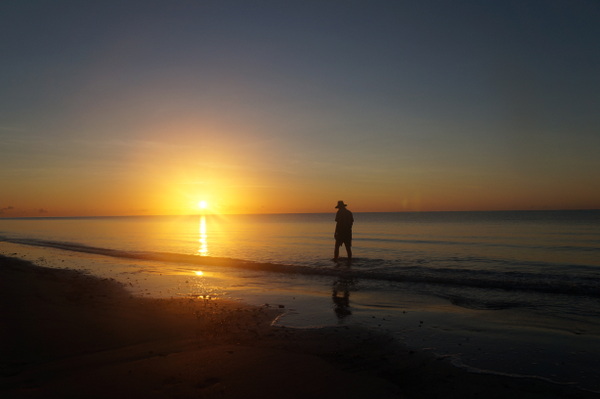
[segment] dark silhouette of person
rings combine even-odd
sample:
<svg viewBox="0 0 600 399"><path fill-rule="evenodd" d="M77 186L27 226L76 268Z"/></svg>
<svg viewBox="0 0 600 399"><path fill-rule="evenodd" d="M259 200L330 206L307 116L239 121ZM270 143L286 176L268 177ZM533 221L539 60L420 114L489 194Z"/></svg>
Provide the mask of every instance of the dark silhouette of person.
<svg viewBox="0 0 600 399"><path fill-rule="evenodd" d="M336 208L338 209L335 220L336 222L336 227L334 235L335 241L334 256L333 260L336 261L339 256L339 250L342 244L345 246L349 262L352 258L351 242L352 240L352 228L354 221L352 212L347 209L347 205L342 201L338 201Z"/></svg>

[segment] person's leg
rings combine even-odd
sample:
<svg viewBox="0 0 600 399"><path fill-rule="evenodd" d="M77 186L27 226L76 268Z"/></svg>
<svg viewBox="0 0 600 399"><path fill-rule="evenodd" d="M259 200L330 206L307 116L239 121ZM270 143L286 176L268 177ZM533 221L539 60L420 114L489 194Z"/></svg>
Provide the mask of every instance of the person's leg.
<svg viewBox="0 0 600 399"><path fill-rule="evenodd" d="M336 241L334 249L334 259L338 259L339 255L339 249L341 245L342 244L338 241Z"/></svg>
<svg viewBox="0 0 600 399"><path fill-rule="evenodd" d="M348 254L348 260L352 259L352 241L348 240L345 243L344 241L344 245L346 248L346 254Z"/></svg>

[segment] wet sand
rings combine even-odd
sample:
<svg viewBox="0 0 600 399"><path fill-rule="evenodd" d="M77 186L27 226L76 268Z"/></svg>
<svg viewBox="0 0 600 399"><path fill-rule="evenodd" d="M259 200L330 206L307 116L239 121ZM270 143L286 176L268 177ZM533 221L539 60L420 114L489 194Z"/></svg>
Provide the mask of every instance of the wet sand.
<svg viewBox="0 0 600 399"><path fill-rule="evenodd" d="M283 310L266 306L252 307L239 303L220 300L188 299L157 299L133 297L123 286L113 280L101 279L75 271L43 268L15 258L0 257L0 398L237 398L329 398L333 396L345 398L600 398L598 394L581 391L567 385L557 385L538 380L468 373L428 354L413 352L395 343L383 333L355 327L340 327L305 330L274 327L270 324Z"/></svg>

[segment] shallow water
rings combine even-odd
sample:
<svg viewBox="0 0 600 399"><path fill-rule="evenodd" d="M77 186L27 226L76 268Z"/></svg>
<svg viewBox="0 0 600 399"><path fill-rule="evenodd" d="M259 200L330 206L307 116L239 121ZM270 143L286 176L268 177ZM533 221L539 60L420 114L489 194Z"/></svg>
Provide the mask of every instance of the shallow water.
<svg viewBox="0 0 600 399"><path fill-rule="evenodd" d="M531 375L598 390L600 335L600 211L568 212L457 212L390 214L355 214L354 251L356 257L351 266L330 262L334 214L100 218L0 219L0 254L20 256L46 266L78 268L123 281L136 294L167 297L192 295L213 298L239 299L251 304L281 306L288 312L277 322L291 327L315 327L333 324L359 324L390 332L414 349L426 349L448 357L464 367L516 375ZM215 256L238 259L227 266L210 265Z"/></svg>

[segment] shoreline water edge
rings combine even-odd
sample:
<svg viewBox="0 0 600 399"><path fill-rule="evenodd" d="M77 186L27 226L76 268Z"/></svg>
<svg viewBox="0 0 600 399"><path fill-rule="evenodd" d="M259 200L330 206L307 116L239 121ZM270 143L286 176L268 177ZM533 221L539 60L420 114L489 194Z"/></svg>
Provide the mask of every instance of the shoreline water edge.
<svg viewBox="0 0 600 399"><path fill-rule="evenodd" d="M162 299L133 296L118 282L67 269L44 268L20 259L1 256L0 263L3 320L1 393L8 398L76 397L84 393L88 397L129 397L142 394L146 397L163 397L176 394L180 397L241 397L255 391L262 397L329 397L335 393L352 399L368 396L410 398L474 398L478 397L503 398L515 395L526 398L598 398L600 394L579 389L569 384L556 384L537 378L520 378L471 372L452 366L448 360L402 346L389 334L366 327L347 325L306 329L279 327L271 324L286 310L271 306L248 306L236 301L205 298L182 298ZM302 388L303 382L311 381L310 388ZM231 361L236 352L241 359Z"/></svg>
<svg viewBox="0 0 600 399"><path fill-rule="evenodd" d="M552 211L538 212L411 213L355 214L359 228L354 236L355 257L350 265L345 259L333 263L327 255L333 249L332 214L251 215L227 216L0 219L0 256L17 259L60 273L62 269L101 281L113 282L137 303L160 303L173 310L187 300L194 307L208 305L226 326L231 326L237 312L223 313L221 305L269 312L267 337L244 322L237 323L264 343L283 331L295 341L312 343L297 348L300 353L310 354L315 344L322 349L318 356L347 370L374 375L399 388L404 397L437 397L416 393L416 386L426 380L416 379L411 392L406 386L408 368L419 369L418 356L452 368L454 372L540 382L562 387L575 394L598 395L600 366L600 249L600 211ZM30 336L55 331L50 320L66 320L48 292L32 299L31 287L43 291L44 283L54 284L39 273L26 274L45 283L22 281L7 290L2 314L23 319L15 309L45 309L52 317L39 313L43 328ZM81 302L81 296L71 295L73 301L61 303L70 309L94 314L93 309L103 309L92 331L108 331L104 325L115 325L108 313L125 314L131 301L109 300L110 304ZM382 345L368 350L382 356L381 367L358 347L351 349L353 335ZM206 330L184 339L209 342ZM11 307L13 295L16 301L32 301L31 306ZM66 292L74 291L68 286L76 280L70 278L61 283ZM188 323L188 329L198 331L198 317ZM350 357L336 349L341 338ZM3 286L15 280L9 267ZM393 366L396 361L405 361L405 368ZM90 327L91 315L81 324ZM212 391L204 397L222 397ZM153 324L144 309L146 323ZM39 305L39 296L48 299ZM65 293L56 294L65 301Z"/></svg>

